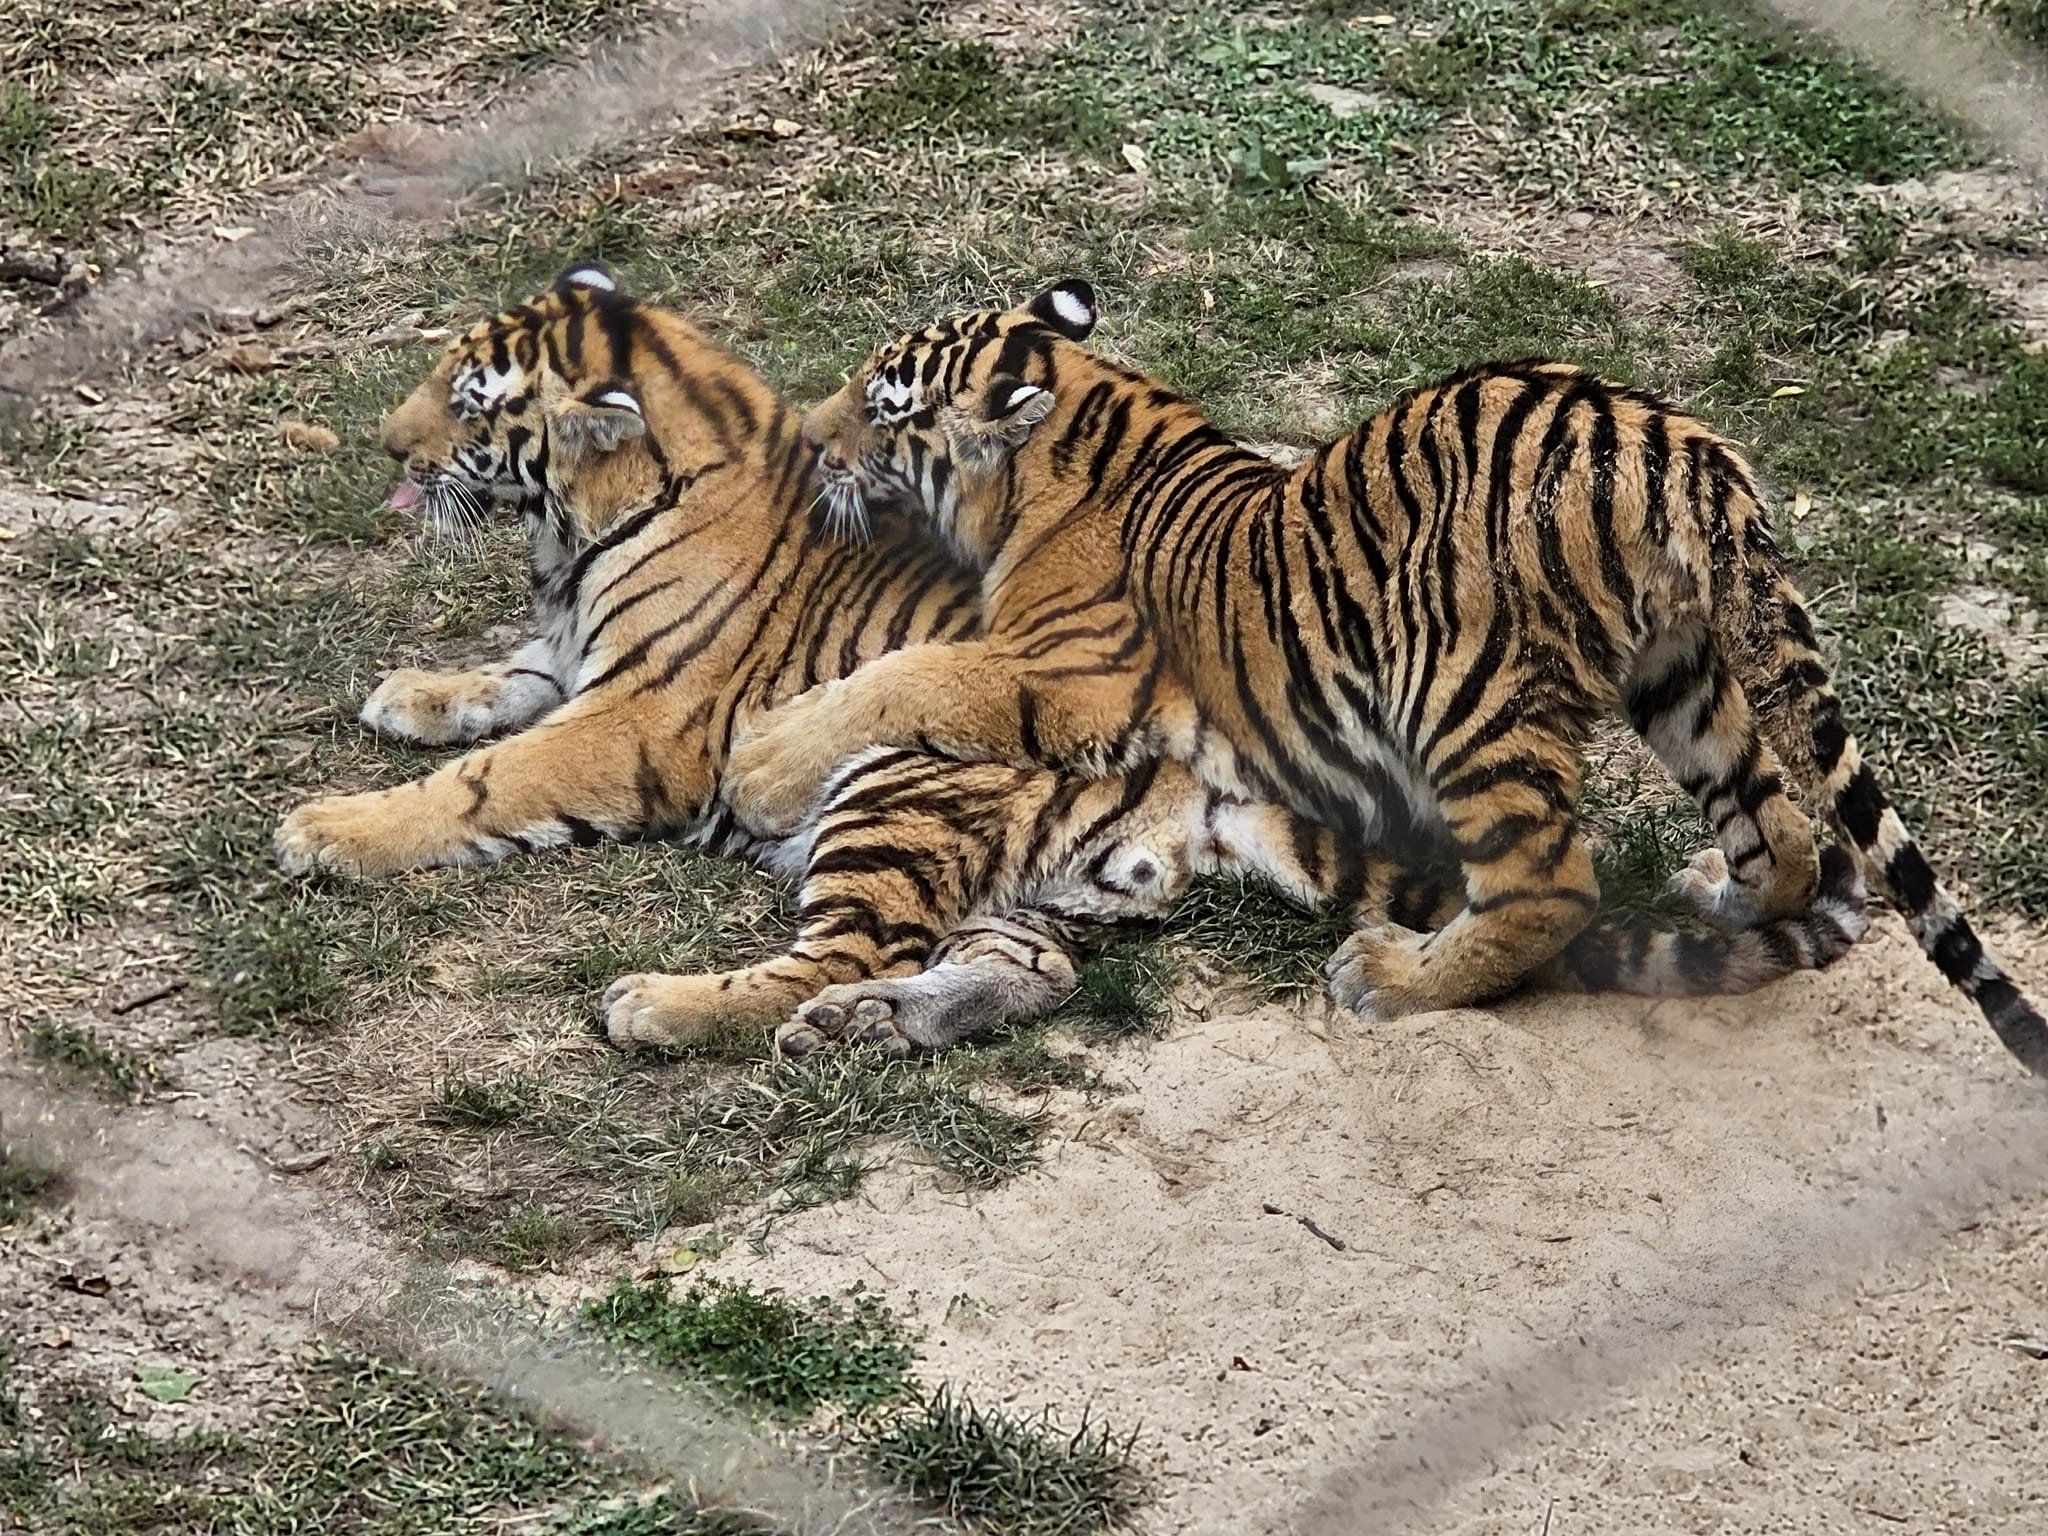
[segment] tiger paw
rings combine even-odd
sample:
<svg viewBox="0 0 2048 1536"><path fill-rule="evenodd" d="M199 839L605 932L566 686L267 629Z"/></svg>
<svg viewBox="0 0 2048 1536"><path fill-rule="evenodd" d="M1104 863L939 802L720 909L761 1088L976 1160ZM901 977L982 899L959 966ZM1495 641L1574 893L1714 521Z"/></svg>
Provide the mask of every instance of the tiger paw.
<svg viewBox="0 0 2048 1536"><path fill-rule="evenodd" d="M768 719L766 730L739 739L728 761L722 796L741 824L759 836L786 836L801 825L842 755L818 717L817 692L780 706Z"/></svg>
<svg viewBox="0 0 2048 1536"><path fill-rule="evenodd" d="M898 1018L897 999L880 990L881 983L856 983L833 987L798 1007L794 1016L777 1030L776 1045L781 1054L795 1059L811 1055L834 1043L878 1048L885 1056L898 1059L910 1056L919 1044L905 1028L909 1020Z"/></svg>
<svg viewBox="0 0 2048 1536"><path fill-rule="evenodd" d="M288 873L303 874L319 868L361 878L387 874L408 865L396 843L404 830L403 819L393 816L386 793L374 792L312 801L290 812L273 837L273 851L278 862Z"/></svg>
<svg viewBox="0 0 2048 1536"><path fill-rule="evenodd" d="M1367 1022L1387 1021L1439 1006L1419 988L1419 947L1425 936L1391 923L1355 931L1338 948L1324 967L1332 999Z"/></svg>
<svg viewBox="0 0 2048 1536"><path fill-rule="evenodd" d="M620 977L609 986L603 1001L607 1036L615 1046L677 1047L695 1043L721 1027L735 1022L737 1013L728 979L724 974L695 976L640 973Z"/></svg>
<svg viewBox="0 0 2048 1536"><path fill-rule="evenodd" d="M1687 866L1672 876L1667 887L1672 897L1691 914L1722 933L1739 933L1756 927L1762 916L1758 895L1733 878L1721 849L1711 846L1695 854Z"/></svg>
<svg viewBox="0 0 2048 1536"><path fill-rule="evenodd" d="M405 667L384 678L366 700L358 716L362 724L383 737L413 744L434 746L471 743L493 731L505 686L504 677L483 670L441 675Z"/></svg>

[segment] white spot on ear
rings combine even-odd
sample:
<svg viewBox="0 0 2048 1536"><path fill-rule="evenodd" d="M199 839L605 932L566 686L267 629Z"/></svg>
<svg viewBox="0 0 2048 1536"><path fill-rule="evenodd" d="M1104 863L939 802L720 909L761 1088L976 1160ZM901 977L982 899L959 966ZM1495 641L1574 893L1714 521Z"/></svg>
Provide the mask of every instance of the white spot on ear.
<svg viewBox="0 0 2048 1536"><path fill-rule="evenodd" d="M1054 291L1051 296L1052 305L1060 318L1070 326L1077 329L1092 327L1096 318L1092 307L1074 291L1062 288Z"/></svg>
<svg viewBox="0 0 2048 1536"><path fill-rule="evenodd" d="M566 281L575 286L616 293L617 285L611 275L599 268L586 267L572 270L566 276Z"/></svg>
<svg viewBox="0 0 2048 1536"><path fill-rule="evenodd" d="M633 396L622 390L609 390L598 397L596 403L628 410L641 415L641 406Z"/></svg>

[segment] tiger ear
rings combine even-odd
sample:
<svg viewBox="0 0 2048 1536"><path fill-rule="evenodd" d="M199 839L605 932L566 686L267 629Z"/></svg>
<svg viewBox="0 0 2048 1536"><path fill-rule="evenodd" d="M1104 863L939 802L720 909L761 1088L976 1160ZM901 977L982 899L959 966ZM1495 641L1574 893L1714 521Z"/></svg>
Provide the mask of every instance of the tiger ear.
<svg viewBox="0 0 2048 1536"><path fill-rule="evenodd" d="M979 467L992 467L1005 454L1022 445L1034 427L1050 414L1056 402L1051 391L1009 375L1000 375L989 381L978 407L957 413L953 438L957 456Z"/></svg>
<svg viewBox="0 0 2048 1536"><path fill-rule="evenodd" d="M1078 342L1086 339L1098 323L1100 313L1093 287L1077 277L1060 281L1034 298L1026 307L1028 313L1066 338Z"/></svg>
<svg viewBox="0 0 2048 1536"><path fill-rule="evenodd" d="M605 453L646 434L647 426L642 408L635 396L625 388L609 387L594 395L570 398L558 409L550 424L554 444L569 454Z"/></svg>
<svg viewBox="0 0 2048 1536"><path fill-rule="evenodd" d="M577 262L564 269L553 284L553 291L565 297L576 292L615 293L620 292L620 283L615 273L601 260L590 259Z"/></svg>

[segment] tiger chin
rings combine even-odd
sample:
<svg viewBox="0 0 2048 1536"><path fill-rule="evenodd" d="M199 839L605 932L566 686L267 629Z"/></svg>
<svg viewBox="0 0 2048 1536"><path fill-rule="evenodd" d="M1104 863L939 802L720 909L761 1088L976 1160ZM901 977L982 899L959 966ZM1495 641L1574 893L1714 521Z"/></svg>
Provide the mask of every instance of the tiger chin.
<svg viewBox="0 0 2048 1536"><path fill-rule="evenodd" d="M1099 309L1089 285L1069 280L1020 307L947 318L882 346L806 422L839 505L907 509L939 544L983 574L984 633L959 645L910 647L793 702L736 751L726 795L746 825L782 825L848 751L914 741L963 759L1103 772L1158 751L1195 765L1204 780L1376 838L1435 837L1453 852L1466 905L1439 931L1368 921L1336 951L1326 973L1339 1003L1379 1018L1497 998L1568 951L1598 913L1599 887L1578 815L1586 734L1599 716L1620 712L1701 809L1716 838L1672 884L1698 918L1723 935L1755 934L1811 911L1826 870L1796 789L1829 823L1860 879L1896 902L1926 953L2030 1071L2048 1074L2048 1026L1986 948L1908 834L1847 727L1804 602L1775 544L1761 493L1737 449L1668 401L1544 359L1485 364L1416 389L1291 468L1235 442L1174 391L1087 348Z"/></svg>
<svg viewBox="0 0 2048 1536"><path fill-rule="evenodd" d="M484 320L455 342L381 430L404 475L393 504L462 539L493 518L516 520L528 537L534 635L504 660L461 672L394 671L365 700L362 723L394 740L472 748L427 776L394 788L313 801L289 814L274 840L283 867L377 878L410 869L475 865L564 845L673 836L760 862L797 885L798 933L786 952L758 965L699 976L624 976L605 996L606 1029L617 1044L684 1045L720 1025L776 1026L786 1055L851 1043L905 1055L1046 1012L1067 995L1085 950L1116 928L1163 918L1196 877L1223 871L1255 875L1305 907L1350 906L1374 920L1427 928L1453 919L1464 898L1437 848L1369 844L1271 804L1220 793L1156 754L1106 776L954 760L925 748L846 754L789 832L758 838L725 805L727 746L748 720L898 647L958 646L982 632L977 584L910 529L880 525L848 544L812 515L824 492L798 422L760 379L671 310L630 298L602 265L579 263L540 296ZM1738 990L1839 955L1862 929L1861 891L1843 880L1821 916L1723 941L1623 925L1592 930L1552 967L1554 985L1663 993Z"/></svg>

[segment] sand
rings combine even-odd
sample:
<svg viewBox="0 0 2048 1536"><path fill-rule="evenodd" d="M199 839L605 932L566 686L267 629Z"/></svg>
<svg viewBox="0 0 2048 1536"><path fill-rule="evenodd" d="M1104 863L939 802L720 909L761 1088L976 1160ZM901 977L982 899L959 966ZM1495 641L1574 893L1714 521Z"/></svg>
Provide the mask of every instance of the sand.
<svg viewBox="0 0 2048 1536"><path fill-rule="evenodd" d="M2048 1492L2035 1474L2048 1364L2004 1340L2048 1334L2048 1106L1888 917L1842 964L1749 997L1692 1003L1548 998L1366 1026L1319 1000L1244 1008L1225 995L1184 1000L1167 1040L1108 1059L1129 1091L1100 1102L1061 1101L1043 1167L988 1194L946 1192L922 1169L878 1177L866 1199L781 1220L764 1255L736 1251L718 1272L807 1294L865 1282L919 1318L932 1370L985 1400L1138 1427L1159 1495L1138 1528L1146 1533L1669 1531L2048 1531ZM2048 947L2008 932L2004 948L2026 976L2048 975Z"/></svg>

